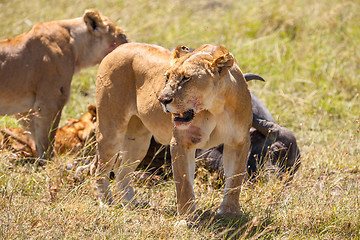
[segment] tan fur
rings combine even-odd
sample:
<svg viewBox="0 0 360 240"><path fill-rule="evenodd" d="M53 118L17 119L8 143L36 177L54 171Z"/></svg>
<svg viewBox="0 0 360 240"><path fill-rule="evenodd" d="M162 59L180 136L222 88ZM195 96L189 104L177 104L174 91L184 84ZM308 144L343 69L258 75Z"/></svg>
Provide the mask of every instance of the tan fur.
<svg viewBox="0 0 360 240"><path fill-rule="evenodd" d="M114 200L109 188L109 173L114 167L117 171L116 179L121 201L135 203L133 189L131 185L131 174L146 154L152 134L159 143L166 145L170 144L179 213L191 212L195 210L193 184L195 165L195 148L206 149L224 142L224 166L227 179L224 194L224 200L220 207L221 213L240 213L239 198L240 188L245 172L246 161L250 143L249 132L252 120L251 97L243 75L232 55L225 48L209 45L205 45L191 53L186 47L179 47L172 52L158 46L135 43L130 43L119 47L105 58L99 66L97 81L97 126L96 133L98 144L98 158L95 162L97 181L97 188L101 202L112 204ZM189 123L175 122L170 113L164 112L163 108L177 116L192 109L196 115ZM168 80L165 86L165 73ZM171 103L166 102L171 98Z"/></svg>
<svg viewBox="0 0 360 240"><path fill-rule="evenodd" d="M34 157L36 154L35 144L28 133L24 132L23 128L11 128L1 127L0 130L1 135L0 136L0 151L3 153L11 153L11 154L15 159L19 158L30 157Z"/></svg>
<svg viewBox="0 0 360 240"><path fill-rule="evenodd" d="M118 27L110 20L95 10L86 10L83 17L72 19L38 23L30 31L10 39L0 41L0 115L8 115L23 113L22 123L26 126L35 140L37 152L41 158L50 157L51 147L55 132L51 130L56 128L59 122L62 109L69 98L72 75L83 68L97 64L105 56L119 45L128 41L122 29Z"/></svg>
<svg viewBox="0 0 360 240"><path fill-rule="evenodd" d="M88 141L96 141L93 139L94 135L96 118L96 107L93 105L88 105L88 111L79 119L68 119L66 124L60 128L56 131L55 144L55 152L58 154L72 153L75 154L79 153L83 148L90 147L85 145L91 143Z"/></svg>
<svg viewBox="0 0 360 240"><path fill-rule="evenodd" d="M56 153L60 155L68 153L73 154L77 154L93 142L95 142L94 137L96 117L96 107L93 105L88 105L88 111L79 119L68 119L65 125L58 129L57 128L54 147ZM37 156L35 145L28 132L21 128L10 128L2 127L0 130L0 150L5 151L11 151L16 157L33 157Z"/></svg>

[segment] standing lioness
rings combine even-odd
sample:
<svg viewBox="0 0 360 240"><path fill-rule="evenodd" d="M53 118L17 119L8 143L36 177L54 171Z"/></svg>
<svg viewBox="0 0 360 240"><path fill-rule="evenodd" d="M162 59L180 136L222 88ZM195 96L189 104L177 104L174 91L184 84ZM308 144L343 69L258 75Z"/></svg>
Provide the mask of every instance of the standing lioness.
<svg viewBox="0 0 360 240"><path fill-rule="evenodd" d="M51 144L55 133L54 129L58 126L62 109L69 98L72 75L82 68L91 66L100 62L105 56L119 45L128 41L121 27L117 26L110 20L95 10L86 10L83 17L74 19L37 23L30 31L11 39L0 41L0 115L10 115L20 113L29 114L23 123L30 131L36 143L37 152L41 158L49 157L52 148Z"/></svg>
<svg viewBox="0 0 360 240"><path fill-rule="evenodd" d="M152 134L159 143L166 145L170 144L179 214L195 210L193 184L195 165L195 148L207 149L224 142L224 165L226 180L224 199L220 207L221 213L240 213L239 198L240 188L245 172L246 161L250 143L249 132L252 122L251 97L243 75L234 58L226 49L220 46L205 45L190 53L186 47L178 47L172 54L169 50L153 45L130 43L119 47L105 58L100 65L97 80L97 125L98 157L96 173L97 177L97 189L102 202L112 203L113 199L109 186L108 174L114 166L118 169L116 181L121 200L127 202L133 202L134 191L130 184L131 178L130 173L135 169L147 152Z"/></svg>

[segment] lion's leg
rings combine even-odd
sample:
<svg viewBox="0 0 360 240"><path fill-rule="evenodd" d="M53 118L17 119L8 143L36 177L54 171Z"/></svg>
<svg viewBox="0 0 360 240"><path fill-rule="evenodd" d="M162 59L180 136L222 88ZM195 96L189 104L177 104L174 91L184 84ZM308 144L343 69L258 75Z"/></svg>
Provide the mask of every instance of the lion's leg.
<svg viewBox="0 0 360 240"><path fill-rule="evenodd" d="M148 150L150 143L151 137L151 133L147 130L138 117L133 116L129 123L124 142L121 148L123 150L120 152L121 156L121 162L117 170L116 178L117 186L118 191L122 202L127 203L129 202L136 203L133 199L135 194L132 185L131 187L132 174L141 161L145 156Z"/></svg>
<svg viewBox="0 0 360 240"><path fill-rule="evenodd" d="M240 214L239 196L240 194L241 185L244 179L246 173L246 169L247 157L250 145L250 139L248 135L246 139L241 145L234 146L224 145L223 160L224 170L226 181L224 192L224 196L223 201L220 207L220 214Z"/></svg>
<svg viewBox="0 0 360 240"><path fill-rule="evenodd" d="M116 160L119 156L118 153L121 148L126 130L119 130L115 124L108 123L107 128L101 128L97 129L97 155L94 163L96 166L95 174L96 182L96 186L99 200L101 205L105 204L109 204L109 205L113 203L113 199L110 188L109 183L109 174L113 167ZM109 127L114 126L116 127Z"/></svg>
<svg viewBox="0 0 360 240"><path fill-rule="evenodd" d="M195 169L195 148L188 149L183 147L179 143L175 137L171 141L170 148L172 159L172 166L175 184L176 189L177 207L179 214L184 214L191 213L195 211L195 197L193 189L193 185Z"/></svg>
<svg viewBox="0 0 360 240"><path fill-rule="evenodd" d="M32 113L30 112L28 113L20 113L16 115L17 121L22 125L25 132L29 133L29 135L33 141L33 143L36 150L35 139L35 130L33 117L34 117ZM32 157L39 157L37 150L35 153L34 151L34 156Z"/></svg>
<svg viewBox="0 0 360 240"><path fill-rule="evenodd" d="M62 107L48 106L44 105L39 105L36 107L37 111L34 115L30 117L28 128L32 134L35 142L36 149L38 153L38 157L41 159L49 159L51 158L54 140L55 135L61 116Z"/></svg>

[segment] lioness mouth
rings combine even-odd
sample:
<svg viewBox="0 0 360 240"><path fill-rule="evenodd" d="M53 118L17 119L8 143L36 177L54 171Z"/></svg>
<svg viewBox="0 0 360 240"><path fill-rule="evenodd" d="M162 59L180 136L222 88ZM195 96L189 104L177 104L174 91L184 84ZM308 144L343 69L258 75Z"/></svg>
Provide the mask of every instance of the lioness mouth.
<svg viewBox="0 0 360 240"><path fill-rule="evenodd" d="M192 110L185 111L187 112L179 113L173 113L174 121L185 122L190 122L194 117L194 110L190 109Z"/></svg>

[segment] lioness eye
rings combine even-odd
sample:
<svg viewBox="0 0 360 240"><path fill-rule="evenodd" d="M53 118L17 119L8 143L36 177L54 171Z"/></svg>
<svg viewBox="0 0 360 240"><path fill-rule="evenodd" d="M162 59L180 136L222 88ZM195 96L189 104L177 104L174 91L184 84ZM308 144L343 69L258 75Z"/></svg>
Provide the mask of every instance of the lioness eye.
<svg viewBox="0 0 360 240"><path fill-rule="evenodd" d="M169 75L165 75L166 79L165 82L168 83L169 79Z"/></svg>
<svg viewBox="0 0 360 240"><path fill-rule="evenodd" d="M186 82L190 80L192 78L189 76L184 76L182 80L184 81L182 82Z"/></svg>

